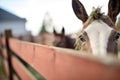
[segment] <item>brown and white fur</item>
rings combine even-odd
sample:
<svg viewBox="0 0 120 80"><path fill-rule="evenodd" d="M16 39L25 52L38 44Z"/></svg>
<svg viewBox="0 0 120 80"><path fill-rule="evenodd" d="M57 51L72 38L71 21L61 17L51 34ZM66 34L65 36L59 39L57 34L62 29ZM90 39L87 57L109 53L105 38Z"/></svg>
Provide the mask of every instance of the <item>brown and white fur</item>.
<svg viewBox="0 0 120 80"><path fill-rule="evenodd" d="M65 35L65 30L63 26L61 33L57 33L55 30L55 28L53 33L54 35L54 40L53 45L57 47L67 48L72 49L74 49L75 48L74 43L75 43L75 39L74 39L69 36Z"/></svg>
<svg viewBox="0 0 120 80"><path fill-rule="evenodd" d="M81 20L82 20L83 24L83 26L82 30L79 35L79 39L80 39L83 45L82 46L82 50L89 52L91 52L95 55L100 55L104 56L108 54L109 53L116 55L118 54L117 38L118 40L119 36L120 35L118 30L116 29L115 24L116 20L116 16L119 14L120 10L120 0L110 0L108 6L108 15L104 15L104 14L100 12L100 8L94 9L99 12L94 12L96 13L94 16L93 11L89 17L88 14L87 14L85 9L81 2L78 0L72 0L72 4L73 10L77 17ZM97 14L97 18L96 16Z"/></svg>

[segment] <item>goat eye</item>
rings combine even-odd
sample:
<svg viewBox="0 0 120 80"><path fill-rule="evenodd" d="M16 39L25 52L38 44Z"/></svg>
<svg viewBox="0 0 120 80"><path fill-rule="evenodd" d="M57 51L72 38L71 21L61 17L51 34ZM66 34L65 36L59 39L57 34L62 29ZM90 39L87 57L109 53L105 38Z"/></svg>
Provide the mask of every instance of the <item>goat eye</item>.
<svg viewBox="0 0 120 80"><path fill-rule="evenodd" d="M86 41L83 35L80 35L79 37L82 42L85 42Z"/></svg>
<svg viewBox="0 0 120 80"><path fill-rule="evenodd" d="M119 39L120 33L116 33L114 39L116 41Z"/></svg>

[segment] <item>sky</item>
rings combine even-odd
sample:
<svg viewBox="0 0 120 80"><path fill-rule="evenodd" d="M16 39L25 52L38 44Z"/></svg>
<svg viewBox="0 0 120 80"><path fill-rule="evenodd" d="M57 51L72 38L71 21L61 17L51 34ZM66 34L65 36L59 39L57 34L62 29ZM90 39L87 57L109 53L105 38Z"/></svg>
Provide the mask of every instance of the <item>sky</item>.
<svg viewBox="0 0 120 80"><path fill-rule="evenodd" d="M26 28L27 30L32 31L33 36L34 35L37 35L41 28L43 19L45 14L46 13L48 12L51 17L52 17L55 29L56 29L59 33L64 25L65 31L66 29L66 34L72 33L76 33L78 31L82 28L82 23L75 15L72 8L72 0L0 0L0 7L6 10L11 12L20 17L25 18L27 19ZM98 6L102 7L102 12L108 13L107 12L108 0L80 0L83 4L86 9L86 10L89 15L92 10L92 7L100 7ZM51 29L47 31L51 32L53 31L53 28L52 27Z"/></svg>

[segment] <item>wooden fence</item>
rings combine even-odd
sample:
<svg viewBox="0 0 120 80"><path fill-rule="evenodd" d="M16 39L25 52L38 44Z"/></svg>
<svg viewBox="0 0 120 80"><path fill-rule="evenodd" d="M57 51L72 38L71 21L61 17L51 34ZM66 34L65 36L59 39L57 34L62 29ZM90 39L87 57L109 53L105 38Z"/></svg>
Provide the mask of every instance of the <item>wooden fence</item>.
<svg viewBox="0 0 120 80"><path fill-rule="evenodd" d="M82 51L80 55L80 52L68 49L65 49L48 46L44 46L39 44L31 43L22 41L12 38L11 32L10 30L6 30L4 36L0 38L0 54L1 54L3 58L4 68L5 71L7 76L8 76L9 80L20 80L18 79L25 80L37 80L29 70L23 65L25 63L21 63L21 61L26 63L30 65L32 67L39 73L43 76L44 76L46 80L120 80L120 60L117 59L113 57L107 56L109 57L103 57L95 56L88 54L82 53Z"/></svg>

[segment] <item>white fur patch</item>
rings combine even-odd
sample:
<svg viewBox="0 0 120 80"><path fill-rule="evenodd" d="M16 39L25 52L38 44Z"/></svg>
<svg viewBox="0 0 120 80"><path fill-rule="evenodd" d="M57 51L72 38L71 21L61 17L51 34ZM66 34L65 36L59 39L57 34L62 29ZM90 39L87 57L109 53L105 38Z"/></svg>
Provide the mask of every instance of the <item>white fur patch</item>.
<svg viewBox="0 0 120 80"><path fill-rule="evenodd" d="M94 21L90 24L89 24L85 30L88 35L90 42L90 46L91 44L92 51L94 55L104 55L102 56L106 55L107 51L108 40L112 30L112 28L107 25L107 24L100 20L98 20L100 21L96 20Z"/></svg>

